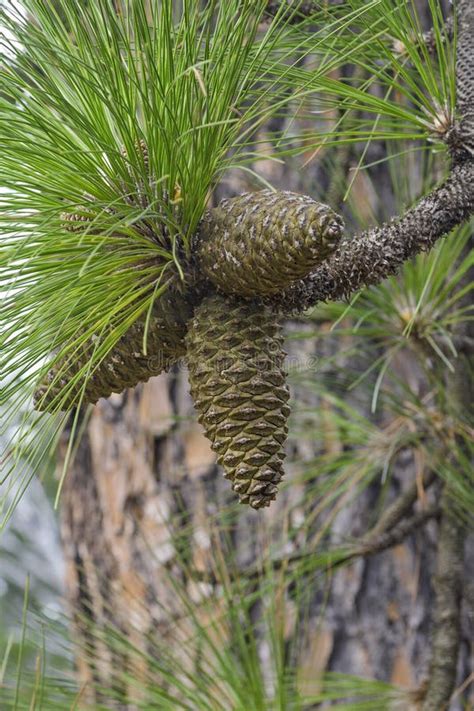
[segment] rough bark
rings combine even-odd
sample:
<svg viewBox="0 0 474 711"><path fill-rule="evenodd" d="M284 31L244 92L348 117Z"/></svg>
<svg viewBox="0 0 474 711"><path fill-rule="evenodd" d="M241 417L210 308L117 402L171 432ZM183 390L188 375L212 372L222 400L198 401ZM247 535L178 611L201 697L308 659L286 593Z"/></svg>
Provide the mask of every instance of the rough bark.
<svg viewBox="0 0 474 711"><path fill-rule="evenodd" d="M63 533L68 569L68 589L83 647L90 649L90 657L81 656L81 679L114 687L115 669L132 664L135 678L150 678L147 668L136 668L136 657L115 659L96 636L89 638L83 616L99 627L115 626L139 649L150 652L152 634L176 650L189 630L187 614L171 580L179 578L195 604L214 595L219 581L211 577L215 567L213 544L215 513L229 505L229 491L208 444L194 418L185 371L177 371L155 378L136 389L97 404L70 476L66 480L63 502ZM286 633L287 645L297 648L298 682L301 693L317 689L321 672L326 669L388 680L412 690L425 680L429 664L432 597L431 577L434 571L437 530L435 523L417 527L414 523L433 514L421 511L405 522L407 536L396 541L398 516L389 507L391 535L378 531L380 551L389 544L390 550L357 559L353 564L336 571L324 581L311 577L306 584L311 591L305 620L288 617ZM272 541L273 551L284 550L289 530L295 533L310 514L302 499L305 486L301 471L315 456L344 446L329 428L310 440L293 438L288 445L287 487L269 510L254 512L242 509L232 515L232 543L243 574L252 568L262 544L262 529L280 532ZM328 546L352 536L361 537L370 524L376 490L369 489L360 499L345 504L333 522ZM415 503L413 462L408 453L401 453L388 496L407 514ZM459 683L468 676L468 631L465 620L458 673ZM290 355L304 359L314 354L313 338L290 345ZM292 393L306 407L318 404L303 388L295 386ZM184 579L181 557L187 551L187 566L201 574ZM297 540L302 549L314 530L302 528ZM263 635L259 645L263 659L268 642ZM407 695L405 710L418 707L409 705L408 698L422 698L421 694ZM134 709L132 701L119 708ZM453 702L452 711L462 708Z"/></svg>
<svg viewBox="0 0 474 711"><path fill-rule="evenodd" d="M459 26L458 33L457 60L456 69L457 105L460 118L459 132L462 146L469 157L474 159L474 68L473 64L474 48L474 5L471 0L459 0L457 12Z"/></svg>
<svg viewBox="0 0 474 711"><path fill-rule="evenodd" d="M468 586L463 584L463 555L466 533L463 523L457 517L448 498L449 489L446 485L446 501L439 541L438 564L438 574L436 586L436 616L430 672L430 682L423 711L436 706L447 706L455 683L455 668L459 643L461 621L460 606L463 589L469 605ZM456 71L457 103L460 119L458 131L463 152L473 164L474 155L474 3L470 0L460 0L457 11L459 29ZM458 369L448 378L455 408L464 413L467 422L473 423L474 408L473 404L474 386L472 382L474 329L472 322L467 321L456 326L455 335L460 344ZM463 306L472 305L472 298L468 292L463 298ZM465 276L465 285L472 284L473 268Z"/></svg>
<svg viewBox="0 0 474 711"><path fill-rule="evenodd" d="M436 611L433 622L433 641L427 694L423 706L423 711L430 711L435 708L443 711L448 708L450 698L455 688L458 654L461 636L461 609L464 563L465 526L453 512L447 495L439 532L437 569L434 583L436 592Z"/></svg>
<svg viewBox="0 0 474 711"><path fill-rule="evenodd" d="M365 286L375 284L396 273L405 261L421 252L428 251L438 239L448 234L455 226L468 220L474 210L474 161L467 159L454 167L448 180L421 200L403 216L381 226L370 229L351 239L346 240L330 259L310 274L307 278L296 283L276 298L273 302L285 311L302 311L319 302L344 298Z"/></svg>

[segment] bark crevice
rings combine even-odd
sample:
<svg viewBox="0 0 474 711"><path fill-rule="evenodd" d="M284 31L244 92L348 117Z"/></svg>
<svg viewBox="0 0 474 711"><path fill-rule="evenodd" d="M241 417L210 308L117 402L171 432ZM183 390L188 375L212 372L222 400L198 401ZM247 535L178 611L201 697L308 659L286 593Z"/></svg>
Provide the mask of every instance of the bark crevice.
<svg viewBox="0 0 474 711"><path fill-rule="evenodd" d="M441 520L438 544L438 562L434 585L436 597L434 621L434 631L428 685L423 707L423 711L444 711L448 708L450 699L455 686L460 635L461 606L463 575L465 528L462 521L453 512L446 491L444 497L444 507Z"/></svg>

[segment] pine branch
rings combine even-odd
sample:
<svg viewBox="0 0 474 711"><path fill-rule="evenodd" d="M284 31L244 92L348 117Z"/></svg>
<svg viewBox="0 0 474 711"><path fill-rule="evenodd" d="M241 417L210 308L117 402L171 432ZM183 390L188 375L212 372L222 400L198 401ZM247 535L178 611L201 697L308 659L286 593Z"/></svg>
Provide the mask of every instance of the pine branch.
<svg viewBox="0 0 474 711"><path fill-rule="evenodd" d="M356 557L365 557L375 555L403 542L405 538L429 520L438 516L440 512L440 507L436 504L425 509L402 521L391 529L388 529L384 532L379 533L375 528L357 544L344 561L345 562Z"/></svg>
<svg viewBox="0 0 474 711"><path fill-rule="evenodd" d="M407 537L430 520L437 517L440 513L440 507L436 504L416 513L411 517L405 519L392 528L381 532L377 531L375 527L359 540L354 542L344 550L335 551L333 560L328 562L324 568L325 572L338 567L360 557L371 557L402 543ZM307 548L292 555L275 558L270 561L271 568L276 571L283 567L295 565L315 557L317 553L313 550ZM249 580L260 578L262 571L261 564L244 569L239 569L233 576ZM210 571L190 570L189 573L193 580L204 580L216 585L219 581L217 574Z"/></svg>
<svg viewBox="0 0 474 711"><path fill-rule="evenodd" d="M461 121L451 130L449 139L453 165L447 179L402 216L394 218L388 223L370 229L352 238L344 240L333 254L306 276L275 294L265 296L265 301L272 307L285 313L299 313L321 301L342 299L364 287L379 283L387 277L396 274L405 261L432 248L436 241L467 220L474 212L474 72L471 65L474 52L474 8L468 0L459 2L459 31L457 65L458 108ZM103 373L108 376L107 394L113 390L118 391L124 387L146 379L158 372L156 368L149 369L145 363L142 372L133 374L123 354L118 354L119 359L125 363L118 376L110 369L110 362L118 356L112 352L104 361ZM221 208L208 210L201 223L211 235L221 230ZM197 306L209 288L204 273L198 292L191 287L187 297L189 302ZM233 212L236 228L245 217L245 208ZM293 238L296 246L304 235L296 230ZM248 280L248 269L244 275L244 279L257 284L258 279ZM312 6L318 3L303 3L300 8ZM264 222L271 219L270 208ZM121 378L122 369L127 377ZM234 230L228 229L231 237ZM296 10L297 3L291 3ZM98 391L93 394L97 400ZM270 3L273 8L278 3Z"/></svg>
<svg viewBox="0 0 474 711"><path fill-rule="evenodd" d="M396 274L405 261L432 248L438 239L448 234L453 228L469 219L474 212L474 160L467 159L454 166L445 183L423 198L403 216L381 226L369 229L359 235L344 241L335 254L307 277L297 282L278 296L271 302L286 312L303 311L319 302L344 298L363 287L377 284L389 276Z"/></svg>
<svg viewBox="0 0 474 711"><path fill-rule="evenodd" d="M351 239L345 240L331 258L308 276L294 284L273 300L274 304L286 312L303 311L319 302L344 298L365 286L377 284L387 277L397 273L403 263L417 254L431 249L438 239L446 235L455 227L468 220L474 212L474 4L468 0L461 0L458 7L458 22L459 26L456 69L457 105L460 121L449 137L452 159L451 171L445 182L423 198L403 215L379 227L372 228Z"/></svg>
<svg viewBox="0 0 474 711"><path fill-rule="evenodd" d="M375 540L379 537L391 531L395 526L399 524L402 520L410 511L418 498L420 488L418 482L414 481L410 486L395 499L395 501L386 508L377 522L366 536L366 539L371 539ZM424 475L422 479L422 484L424 488L428 488L434 481L436 477L432 470L428 470Z"/></svg>
<svg viewBox="0 0 474 711"><path fill-rule="evenodd" d="M472 161L474 157L474 3L470 0L460 0L458 7L458 39L456 73L457 99L457 107L460 115L459 134L464 149Z"/></svg>
<svg viewBox="0 0 474 711"><path fill-rule="evenodd" d="M365 286L376 284L396 273L405 261L432 248L438 239L446 235L456 226L466 221L474 213L474 160L467 157L455 164L447 181L423 199L403 216L379 227L372 228L349 240L345 240L332 256L306 278L296 282L290 288L265 300L272 306L286 313L301 312L320 301L335 300L348 297L351 293ZM211 233L214 213L218 224L219 218L218 207L207 212L205 220ZM136 378L128 386L157 374L158 370L154 368ZM121 377L110 391L124 388ZM190 295L190 301L198 302L199 296Z"/></svg>

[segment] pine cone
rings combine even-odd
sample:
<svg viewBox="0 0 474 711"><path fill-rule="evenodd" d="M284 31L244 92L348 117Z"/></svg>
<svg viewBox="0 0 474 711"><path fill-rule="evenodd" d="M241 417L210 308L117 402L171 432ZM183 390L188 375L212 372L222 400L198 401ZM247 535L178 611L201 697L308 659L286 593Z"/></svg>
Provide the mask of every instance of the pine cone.
<svg viewBox="0 0 474 711"><path fill-rule="evenodd" d="M221 292L243 296L261 296L275 294L288 287L293 281L305 277L334 251L342 234L343 221L331 208L308 197L286 191L278 192L263 190L223 201L203 218L194 247L198 268Z"/></svg>
<svg viewBox="0 0 474 711"><path fill-rule="evenodd" d="M75 212L64 212L60 214L63 228L69 232L83 232L91 229L92 222L97 217L97 213L93 210L91 206L87 207L82 205L75 208Z"/></svg>
<svg viewBox="0 0 474 711"><path fill-rule="evenodd" d="M275 314L257 305L215 295L206 298L197 309L186 338L191 390L200 421L224 470L224 476L232 481L233 488L238 494L241 503L248 503L255 509L268 506L275 497L278 483L283 475L284 444L287 434L287 421L290 410L288 404L289 392L285 381L283 339Z"/></svg>
<svg viewBox="0 0 474 711"><path fill-rule="evenodd" d="M143 340L145 325L145 318L140 319L125 333L105 359L101 362L86 383L82 404L95 403L100 398L136 385L166 370L185 354L185 343L186 325L192 313L192 309L185 297L180 293L169 290L155 302L148 329L147 354L143 354ZM97 344L92 338L83 348L81 352L69 356L71 362L66 365L60 361L55 364L37 390L34 397L36 409L45 410L54 402L55 406L61 402L61 408L65 410L73 406L83 386L82 377L68 394L66 400L62 403L61 394L73 378L89 361Z"/></svg>
<svg viewBox="0 0 474 711"><path fill-rule="evenodd" d="M149 160L148 147L144 139L139 139L135 141L135 148L137 153L141 153L144 165L147 170L149 169ZM128 152L124 146L121 150L121 154L124 158L128 160Z"/></svg>

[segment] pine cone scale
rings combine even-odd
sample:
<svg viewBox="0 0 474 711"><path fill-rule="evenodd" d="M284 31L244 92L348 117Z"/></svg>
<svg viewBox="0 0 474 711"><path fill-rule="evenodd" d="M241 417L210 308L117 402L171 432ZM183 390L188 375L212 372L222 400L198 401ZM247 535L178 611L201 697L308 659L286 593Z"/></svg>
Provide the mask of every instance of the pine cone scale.
<svg viewBox="0 0 474 711"><path fill-rule="evenodd" d="M243 302L229 301L216 294L204 300L192 319L187 338L188 359L191 388L199 419L224 470L224 476L232 481L233 488L239 496L241 503L247 503L256 508L268 506L275 497L278 483L283 475L282 463L284 458L283 445L287 435L288 395L283 367L284 358L282 339L276 317L258 305Z"/></svg>
<svg viewBox="0 0 474 711"><path fill-rule="evenodd" d="M184 297L177 293L167 292L156 302L147 333L147 356L143 352L143 343L145 324L145 319L141 319L122 337L111 352L88 378L84 390L83 403L95 403L100 397L107 397L113 392L120 392L167 369L181 357L185 356L185 344L186 324L191 312L190 306ZM53 402L59 402L62 390L70 383L72 379L91 359L96 343L91 338L81 351L68 357L66 362L60 362L54 365L35 393L35 404L38 409L46 409ZM82 378L68 395L67 401L61 402L62 409L67 409L76 401L84 383Z"/></svg>
<svg viewBox="0 0 474 711"><path fill-rule="evenodd" d="M286 191L278 192L264 190L254 193L249 193L224 201L202 220L195 246L196 259L200 269L210 281L224 293L246 296L267 296L275 294L288 287L292 282L305 276L334 251L342 235L343 225L342 219L328 206L317 202L308 197Z"/></svg>

